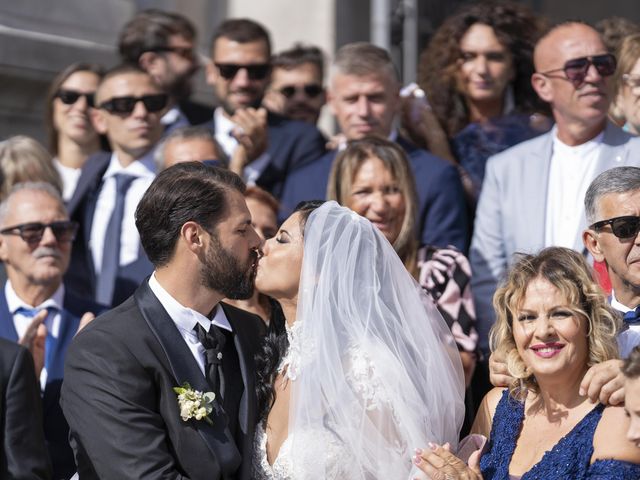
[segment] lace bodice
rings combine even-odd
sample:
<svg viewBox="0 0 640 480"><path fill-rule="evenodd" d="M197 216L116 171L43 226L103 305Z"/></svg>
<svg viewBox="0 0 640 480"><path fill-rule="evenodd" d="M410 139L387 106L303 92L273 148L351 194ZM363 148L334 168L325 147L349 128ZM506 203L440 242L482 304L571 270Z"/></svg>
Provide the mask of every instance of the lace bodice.
<svg viewBox="0 0 640 480"><path fill-rule="evenodd" d="M324 430L297 430L294 438L291 434L284 442L273 465L269 465L266 452L267 434L261 426L257 428L254 444L254 472L256 480L303 480L320 471L326 472L326 479L395 478L407 478L411 469L411 464L408 460L411 454L407 439L402 439L395 427L401 421L396 414L389 394L382 379L377 374L376 362L365 352L373 350L354 345L349 349L344 359L346 380L358 402L354 414L375 416L377 423L386 427L388 461L385 461L385 471L378 471L372 476L359 467L355 467L348 439L343 439L340 424L327 417ZM295 381L301 373L300 368L309 354L309 349L302 350L298 348L295 329L288 332L292 348L282 362L279 371L288 377L291 381ZM295 441L297 454L294 463L292 451ZM380 421L380 416L385 417L385 421ZM301 452L305 458L300 457Z"/></svg>
<svg viewBox="0 0 640 480"><path fill-rule="evenodd" d="M597 460L591 465L590 461L593 453L593 439L596 428L601 418L604 406L599 404L550 450L545 453L541 460L519 479L523 480L544 479L544 480L585 479L631 480L640 478L640 465L614 460ZM508 396L506 389L495 411L488 450L481 459L480 465L484 480L509 480L509 468L524 417L524 405Z"/></svg>
<svg viewBox="0 0 640 480"><path fill-rule="evenodd" d="M309 448L302 448L298 450L305 453L304 459L297 457L294 463L292 456L292 448L293 438L289 437L283 443L276 459L272 465L268 464L266 449L267 436L263 427L257 427L254 448L254 479L259 480L302 480L310 477L310 473L316 472L321 468L327 472L327 479L346 479L355 478L348 470L350 464L348 450L340 439L328 429L317 432L302 432L294 440ZM322 445L323 455L318 455L317 445Z"/></svg>

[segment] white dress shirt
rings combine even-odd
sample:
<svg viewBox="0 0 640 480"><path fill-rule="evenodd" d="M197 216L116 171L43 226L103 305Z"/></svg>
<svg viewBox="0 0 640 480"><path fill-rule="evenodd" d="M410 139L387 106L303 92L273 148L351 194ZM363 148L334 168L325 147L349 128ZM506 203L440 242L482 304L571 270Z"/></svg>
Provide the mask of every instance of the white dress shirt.
<svg viewBox="0 0 640 480"><path fill-rule="evenodd" d="M217 107L214 112L215 137L221 147L230 160L234 151L238 144L238 142L232 134L233 129L237 127L230 119L225 116L222 107ZM249 185L255 185L256 181L268 165L271 156L265 152L246 166L243 171L243 175L245 182Z"/></svg>
<svg viewBox="0 0 640 480"><path fill-rule="evenodd" d="M553 150L549 174L546 212L545 245L574 248L576 240L581 233L580 226L584 211L583 200L587 189L594 177L596 167L601 150L604 131L588 142L577 146L566 145L557 138L557 130L553 130Z"/></svg>
<svg viewBox="0 0 640 480"><path fill-rule="evenodd" d="M233 330L222 308L218 305L215 309L215 313L212 320L198 312L181 304L168 293L160 284L153 273L149 280L149 287L167 312L175 324L197 363L202 373L206 376L205 371L205 349L199 341L193 327L198 323L208 332L212 324L229 331Z"/></svg>
<svg viewBox="0 0 640 480"><path fill-rule="evenodd" d="M5 287L5 297L7 302L8 310L12 313L14 325L19 338L23 337L33 318L15 312L21 307L28 309L36 309L40 310L52 307L57 310L55 314L49 314L44 323L48 333L57 340L59 336L61 319L61 312L63 308L64 290L64 286L61 284L51 297L40 304L36 306L30 305L23 301L17 294L13 288L10 280L7 280ZM43 392L45 388L47 379L47 374L46 367L43 367L40 377L40 384Z"/></svg>
<svg viewBox="0 0 640 480"><path fill-rule="evenodd" d="M93 217L89 244L92 254L96 275L101 272L104 243L107 227L115 205L116 197L116 187L115 174L122 173L137 177L132 182L126 193L123 217L119 265L122 266L130 264L138 259L140 250L140 239L135 223L134 213L140 200L155 177L155 167L152 150L143 157L133 162L126 167L122 166L117 158L116 152L112 154L110 163L103 176L103 182L96 203L95 212Z"/></svg>
<svg viewBox="0 0 640 480"><path fill-rule="evenodd" d="M171 127L171 129L190 126L190 122L184 114L179 108L179 107L175 105L171 108L161 117L160 122L166 128Z"/></svg>
<svg viewBox="0 0 640 480"><path fill-rule="evenodd" d="M81 172L81 168L74 168L63 165L59 160L57 156L53 158L54 165L60 176L63 184L63 200L67 203L71 198L76 188Z"/></svg>
<svg viewBox="0 0 640 480"><path fill-rule="evenodd" d="M620 358L627 358L635 346L640 345L640 323L633 325L629 325L627 329L622 332L618 335L618 343ZM621 312L624 314L634 309L628 307L622 304L616 299L614 290L612 292L610 305L616 310Z"/></svg>

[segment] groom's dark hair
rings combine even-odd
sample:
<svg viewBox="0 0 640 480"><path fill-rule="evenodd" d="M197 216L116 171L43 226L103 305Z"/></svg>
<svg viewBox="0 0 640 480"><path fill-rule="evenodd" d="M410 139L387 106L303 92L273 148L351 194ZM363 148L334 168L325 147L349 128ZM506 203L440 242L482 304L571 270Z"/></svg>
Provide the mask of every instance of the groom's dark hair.
<svg viewBox="0 0 640 480"><path fill-rule="evenodd" d="M189 221L196 222L208 231L212 231L220 220L224 217L227 210L227 192L232 189L244 194L246 186L240 177L227 169L206 165L200 162L188 162L177 164L161 172L155 179L139 202L135 215L136 226L140 235L141 243L148 258L155 267L163 266L171 260L182 226Z"/></svg>

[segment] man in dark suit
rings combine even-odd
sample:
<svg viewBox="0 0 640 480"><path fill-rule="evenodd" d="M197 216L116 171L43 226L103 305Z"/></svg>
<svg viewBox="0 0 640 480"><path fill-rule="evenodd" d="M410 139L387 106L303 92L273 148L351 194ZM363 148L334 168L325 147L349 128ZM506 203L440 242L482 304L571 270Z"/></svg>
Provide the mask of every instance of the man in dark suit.
<svg viewBox="0 0 640 480"><path fill-rule="evenodd" d="M270 65L271 47L269 35L262 26L248 19L231 19L222 23L213 36L212 47L212 61L207 67L207 82L214 87L216 95L221 104L214 112L212 126L216 139L228 157L230 169L239 174L250 184L256 184L277 197L281 194L282 184L288 175L305 164L311 163L324 153L325 140L320 131L313 126L303 122L289 120L260 108L270 77Z"/></svg>
<svg viewBox="0 0 640 480"><path fill-rule="evenodd" d="M108 137L114 153L99 153L89 158L81 173L75 193L68 205L70 217L81 225L73 247L71 264L65 282L75 293L109 306L117 305L129 297L153 269L141 247L133 216L137 204L155 176L153 150L162 133L161 114L167 103L167 95L163 93L148 74L135 66L123 65L108 71L100 82L96 94L96 108L92 109L92 119L97 130Z"/></svg>
<svg viewBox="0 0 640 480"><path fill-rule="evenodd" d="M119 52L123 62L137 65L148 73L162 90L170 94L169 108L161 119L166 134L176 128L209 122L213 112L213 108L190 101L193 79L200 67L195 49L197 33L192 23L185 17L177 13L153 9L139 11L123 28L119 37Z"/></svg>
<svg viewBox="0 0 640 480"><path fill-rule="evenodd" d="M51 469L42 428L42 415L40 397L34 370L34 363L30 353L26 348L4 339L0 339L0 400L3 407L0 411L0 418L2 445L0 453L0 478L11 479L37 479L46 480L51 478Z"/></svg>
<svg viewBox="0 0 640 480"><path fill-rule="evenodd" d="M251 218L243 197L244 185L240 178L227 170L193 162L178 164L161 172L145 194L136 211L136 223L144 247L156 270L126 302L93 322L77 335L68 353L62 396L62 406L70 425L80 479L138 479L177 478L204 479L251 478L251 454L256 416L256 405L253 358L260 344L263 325L258 317L220 302L224 298L248 298L252 293L260 240L251 225ZM193 410L182 401L174 389L188 384L191 390L216 394L205 417L193 416Z"/></svg>
<svg viewBox="0 0 640 480"><path fill-rule="evenodd" d="M328 94L330 107L336 118L346 141L360 139L368 135L376 135L396 141L407 153L413 172L419 199L419 243L443 247L453 245L465 253L467 248L469 232L466 209L461 181L455 168L444 160L416 147L399 135L393 124L400 105L399 82L395 68L387 52L379 47L366 43L355 43L344 46L337 52L333 65ZM300 201L326 198L327 182L337 151L331 151L319 160L295 172L286 179L281 200L281 218L286 217Z"/></svg>
<svg viewBox="0 0 640 480"><path fill-rule="evenodd" d="M66 289L62 282L63 275L69 264L71 242L78 226L70 221L59 193L47 183L25 183L16 185L10 195L0 205L0 258L6 267L8 280L0 294L0 337L29 346L34 353L42 391L44 431L54 471L54 479L69 478L75 471L75 464L68 440L68 427L59 405L59 398L63 375L64 362L68 346L81 325L81 317L87 312L98 313L102 309L92 302L77 298ZM37 343L44 344L44 353L37 349Z"/></svg>

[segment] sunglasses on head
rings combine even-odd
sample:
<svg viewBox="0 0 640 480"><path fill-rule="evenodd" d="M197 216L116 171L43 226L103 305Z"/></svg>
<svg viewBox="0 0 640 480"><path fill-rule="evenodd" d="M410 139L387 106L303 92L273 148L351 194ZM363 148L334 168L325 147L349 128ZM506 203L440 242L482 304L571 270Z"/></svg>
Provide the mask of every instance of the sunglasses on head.
<svg viewBox="0 0 640 480"><path fill-rule="evenodd" d="M266 78L269 73L271 68L269 64L251 64L245 65L235 64L215 63L215 65L224 79L229 80L234 79L240 69L245 69L250 80L262 80Z"/></svg>
<svg viewBox="0 0 640 480"><path fill-rule="evenodd" d="M67 89L61 89L56 92L55 97L60 99L61 102L66 105L73 105L78 101L80 97L84 97L88 106L93 107L94 106L95 92L85 93L73 90Z"/></svg>
<svg viewBox="0 0 640 480"><path fill-rule="evenodd" d="M191 61L195 61L196 55L193 48L189 47L166 46L164 47L159 47L153 48L147 51L160 53L165 52L172 52L187 60Z"/></svg>
<svg viewBox="0 0 640 480"><path fill-rule="evenodd" d="M299 91L303 91L305 95L309 98L315 98L322 93L323 90L321 86L316 84L306 84L305 86L299 87L293 85L285 86L279 89L280 93L285 97L289 99L293 97Z"/></svg>
<svg viewBox="0 0 640 480"><path fill-rule="evenodd" d="M120 114L129 114L133 112L137 103L142 102L147 112L152 113L160 111L167 105L168 95L164 94L156 94L152 95L146 95L139 97L130 96L114 97L100 104L99 108L103 109L111 113Z"/></svg>
<svg viewBox="0 0 640 480"><path fill-rule="evenodd" d="M566 78L576 86L581 85L586 77L589 69L592 64L595 68L600 76L605 77L613 75L617 64L614 54L601 54L603 55L589 56L572 59L567 61L562 68L554 69L541 74L546 76L552 73L560 71L564 71Z"/></svg>
<svg viewBox="0 0 640 480"><path fill-rule="evenodd" d="M591 225L591 228L599 232L605 225L610 225L612 232L617 238L626 239L635 237L640 231L640 216L621 216L597 222Z"/></svg>
<svg viewBox="0 0 640 480"><path fill-rule="evenodd" d="M23 241L29 244L35 244L40 242L44 234L45 228L51 228L56 240L60 243L71 242L75 237L78 227L78 223L73 221L58 221L47 224L36 222L22 224L10 227L0 230L0 234L7 235L17 235L21 237Z"/></svg>

